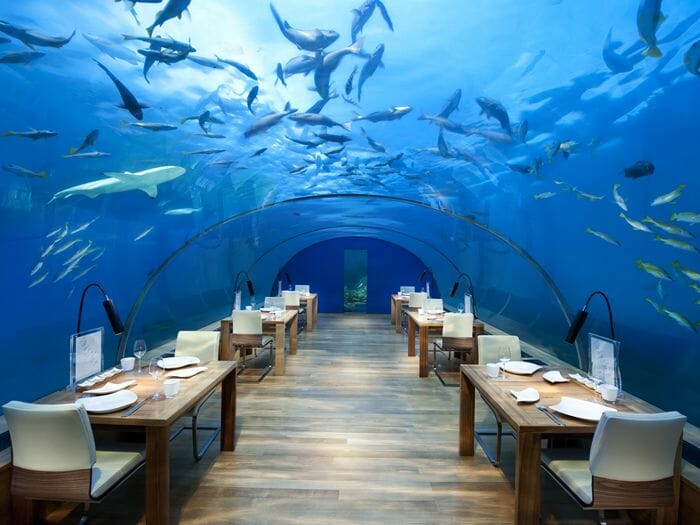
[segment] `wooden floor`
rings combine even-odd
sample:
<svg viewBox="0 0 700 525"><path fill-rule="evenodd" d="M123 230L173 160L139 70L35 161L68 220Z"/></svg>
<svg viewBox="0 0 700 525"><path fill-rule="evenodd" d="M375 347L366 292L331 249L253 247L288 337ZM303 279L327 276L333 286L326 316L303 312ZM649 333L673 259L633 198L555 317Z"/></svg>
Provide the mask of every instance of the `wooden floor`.
<svg viewBox="0 0 700 525"><path fill-rule="evenodd" d="M198 464L192 460L190 435L184 432L171 443L171 514L174 523L229 524L488 524L513 523L513 438L504 438L504 470L492 467L479 447L474 458L460 458L457 451L458 388L444 388L434 376L418 378L418 358L406 356L406 337L391 330L388 316L348 315L321 315L316 332L300 335L298 356L287 357L286 376L269 375L262 383L246 382L248 371L240 377L236 452L220 453L214 446ZM144 477L139 472L101 504L90 508L90 523L143 523ZM544 523L594 523L591 513L582 513L544 476L543 511ZM49 513L50 523L75 523L76 513L59 508ZM216 423L218 406L216 400L212 400L203 419ZM490 421L486 408L479 407L476 417Z"/></svg>

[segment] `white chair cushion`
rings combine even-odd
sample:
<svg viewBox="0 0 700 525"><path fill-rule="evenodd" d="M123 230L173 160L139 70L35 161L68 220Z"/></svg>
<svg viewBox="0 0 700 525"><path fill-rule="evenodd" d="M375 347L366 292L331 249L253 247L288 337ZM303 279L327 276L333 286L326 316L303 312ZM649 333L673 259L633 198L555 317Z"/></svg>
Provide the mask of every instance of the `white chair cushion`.
<svg viewBox="0 0 700 525"><path fill-rule="evenodd" d="M468 338L473 337L473 330L474 316L470 313L453 313L449 312L444 314L442 333L443 337Z"/></svg>
<svg viewBox="0 0 700 525"><path fill-rule="evenodd" d="M91 496L96 499L99 498L116 483L130 472L144 460L144 454L140 452L112 451L97 451L96 456L96 464L92 467Z"/></svg>
<svg viewBox="0 0 700 525"><path fill-rule="evenodd" d="M300 293L296 291L282 291L282 296L285 300L285 307L294 306L300 306Z"/></svg>
<svg viewBox="0 0 700 525"><path fill-rule="evenodd" d="M521 355L520 342L518 336L504 335L478 335L479 360L479 364L483 364L499 361L499 348L506 347L510 349L510 360L521 360Z"/></svg>
<svg viewBox="0 0 700 525"><path fill-rule="evenodd" d="M219 348L220 332L216 331L179 331L176 339L175 356L190 356L197 357L203 362L215 361L218 360Z"/></svg>
<svg viewBox="0 0 700 525"><path fill-rule="evenodd" d="M256 310L235 310L232 314L232 331L234 334L247 335L256 335L262 333L262 321L261 312Z"/></svg>
<svg viewBox="0 0 700 525"><path fill-rule="evenodd" d="M425 300L427 297L427 293L423 292L415 292L409 294L409 298L408 307L411 308L422 308Z"/></svg>
<svg viewBox="0 0 700 525"><path fill-rule="evenodd" d="M541 453L541 460L584 504L590 505L593 499L592 488L592 478L588 458L588 451L581 449L543 449Z"/></svg>
<svg viewBox="0 0 700 525"><path fill-rule="evenodd" d="M295 285L295 291L305 294L309 294L310 292L310 285L301 285L297 284L299 285Z"/></svg>

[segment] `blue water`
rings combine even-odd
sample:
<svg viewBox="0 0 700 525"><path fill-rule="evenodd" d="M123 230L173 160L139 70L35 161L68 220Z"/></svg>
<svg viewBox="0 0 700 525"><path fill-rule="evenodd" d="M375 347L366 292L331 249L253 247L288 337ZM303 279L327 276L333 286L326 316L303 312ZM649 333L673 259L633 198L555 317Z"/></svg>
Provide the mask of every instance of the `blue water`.
<svg viewBox="0 0 700 525"><path fill-rule="evenodd" d="M34 141L16 136L0 137L1 163L49 173L47 179L3 170L0 179L0 218L3 370L0 383L0 400L33 399L68 383L68 337L74 332L80 293L87 282L101 282L130 326L127 348L139 337L154 346L174 337L178 329L197 328L228 312L236 273L247 268L258 290L273 290L279 269L305 247L333 238L365 236L395 243L414 253L429 266L444 297L461 270L473 276L482 319L577 365L577 350L563 343L567 319L596 288L610 296L621 350L623 387L664 408L680 410L699 424L700 295L671 263L700 272L698 225L670 220L673 212L700 212L698 138L700 80L684 66L684 55L700 35L700 13L696 2L666 0L661 4L666 20L656 31L662 58L645 57L637 29L637 2L551 0L385 1L395 31L391 32L377 8L361 34L367 54L384 43L383 65L365 82L359 108L338 97L329 101L322 113L341 123L394 106L412 106L410 114L390 122L355 121L349 133L337 126L327 131L352 138L335 156L323 154L341 145L331 143L308 149L285 136L315 141L322 128L297 127L290 119L248 139L242 134L258 117L290 105L302 112L318 101L312 74L293 76L276 85L275 67L302 53L280 33L267 3L254 1L192 0L188 15L168 21L153 33L192 44L198 57L231 59L247 65L258 77L257 84L233 68L209 69L189 60L152 66L147 84L142 72L144 42L122 40L121 33L143 36L161 5L135 5L140 27L123 3L30 0L0 4L0 20L52 36L77 35L62 48L36 47L46 54L26 65L0 64L0 131L55 130L58 136ZM278 0L274 5L292 27L332 29L341 35L327 50L349 46L351 21L360 1ZM155 199L138 190L51 200L61 190L104 178L103 172L137 172L164 166L185 167L184 175L158 185ZM143 121L177 125L177 130L156 132L129 126L137 121L123 108L115 85L92 59L100 60L145 106ZM469 133L442 132L448 151L438 151L439 128L418 116L437 113L456 89L461 89L459 108L448 117ZM645 221L651 232L634 230L622 217L612 194L617 183L630 219L649 217L686 229L693 237L674 236ZM476 97L497 99L508 112L514 137L504 136L498 121L481 115ZM349 55L331 76L331 90L343 95L351 70L366 63L366 57ZM94 128L100 136L87 150L112 154L98 159L63 159ZM584 352L587 330L608 336L607 315L596 297L581 342ZM83 327L106 325L97 293L90 292ZM602 57L606 38L612 27L612 50L630 70L613 74ZM203 136L197 121L179 121L207 110L224 123L206 126L223 139ZM638 178L624 177L624 169L639 161L652 162L655 173ZM670 280L661 280L636 267L637 259L662 267ZM83 34L109 39L116 59L98 50ZM560 152L548 162L547 146L573 140L568 160ZM652 200L685 184L674 202L651 207ZM107 362L113 362L119 340L106 331ZM0 46L0 53L30 50L14 38ZM529 166L542 158L540 174L517 172L511 165ZM87 253L59 280L73 254L87 247ZM254 85L261 90L250 114L245 99ZM371 149L360 128L386 148L386 154ZM654 240L656 236L690 243L683 249ZM210 155L182 155L202 149L225 149ZM66 230L66 236L42 258L42 253ZM349 98L357 102L358 71ZM589 228L609 236L611 243L585 231ZM529 127L522 143L518 131L525 120ZM53 253L73 239L81 240L61 253ZM494 131L505 144L486 137ZM97 218L81 232L70 232Z"/></svg>

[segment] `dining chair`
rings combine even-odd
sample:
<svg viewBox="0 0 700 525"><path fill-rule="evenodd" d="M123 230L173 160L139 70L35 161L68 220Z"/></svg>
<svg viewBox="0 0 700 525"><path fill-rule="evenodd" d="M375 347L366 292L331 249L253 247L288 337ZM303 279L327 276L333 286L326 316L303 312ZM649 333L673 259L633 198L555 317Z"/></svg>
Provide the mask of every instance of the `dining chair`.
<svg viewBox="0 0 700 525"><path fill-rule="evenodd" d="M450 384L446 383L440 374L438 369L437 352L446 353L449 359L451 354L454 352L466 353L471 354L474 347L473 329L474 321L474 316L470 313L456 313L446 312L443 318L442 337L433 342L433 370L436 375L444 386L458 386L458 384ZM442 299L436 300L442 302Z"/></svg>
<svg viewBox="0 0 700 525"><path fill-rule="evenodd" d="M285 308L289 310L298 310L297 328L299 334L301 332L305 329L306 323L306 309L301 306L300 299L301 295L299 291L290 291L282 291L282 296L285 300Z"/></svg>
<svg viewBox="0 0 700 525"><path fill-rule="evenodd" d="M521 354L520 339L516 336L508 335L479 335L477 339L478 351L478 364L495 363L499 362L501 351L508 348L511 360L521 360ZM490 405L486 399L482 397L484 402L492 412L495 418L497 427L495 432L488 430L475 430L475 438L479 443L490 461L494 467L498 467L500 464L503 429L503 422L497 411ZM494 458L489 449L481 437L487 435L496 435L496 454ZM507 433L511 436L515 434L512 431Z"/></svg>
<svg viewBox="0 0 700 525"><path fill-rule="evenodd" d="M427 292L413 292L409 294L409 300L407 305L405 309L402 309L402 313L401 324L403 329L405 330L407 325L407 311L418 311L419 308L423 308L424 303L427 298Z"/></svg>
<svg viewBox="0 0 700 525"><path fill-rule="evenodd" d="M218 361L220 341L220 331L205 331L179 331L176 339L175 356L185 356L198 357L201 363ZM192 450L195 461L199 461L215 440L221 429L220 425L198 425L199 412L208 399L215 393L216 389L212 389L197 403L187 412L182 416L191 418L191 426L185 426L176 431L170 438L171 441L184 430L192 430ZM198 446L198 430L207 430L212 432L200 450Z"/></svg>
<svg viewBox="0 0 700 525"><path fill-rule="evenodd" d="M97 450L90 422L84 406L76 403L50 405L11 401L2 406L9 430L12 444L12 471L11 492L13 496L31 501L38 500L77 502L83 504L83 514L80 522L85 524L90 504L99 502L145 463L144 450Z"/></svg>
<svg viewBox="0 0 700 525"><path fill-rule="evenodd" d="M407 295L411 293L415 293L415 286L400 286L399 291L399 293L403 295Z"/></svg>
<svg viewBox="0 0 700 525"><path fill-rule="evenodd" d="M675 523L673 515L679 499L680 483L680 463L683 429L687 418L676 411L660 413L642 413L604 412L594 434L589 453L579 449L542 449L541 466L583 509L598 510L601 523L605 520L604 511L610 509L656 509L656 523L661 523L665 513L672 512L671 519L666 521Z"/></svg>
<svg viewBox="0 0 700 525"><path fill-rule="evenodd" d="M303 285L297 284L294 291L298 292L302 294L309 294L310 292L310 285Z"/></svg>
<svg viewBox="0 0 700 525"><path fill-rule="evenodd" d="M270 296L266 297L265 296L264 305L265 308L275 308L279 310L284 310L286 307L286 302L284 297Z"/></svg>
<svg viewBox="0 0 700 525"><path fill-rule="evenodd" d="M273 338L263 334L262 319L261 312L257 310L238 310L233 312L232 319L232 325L231 344L234 349L240 352L241 362L239 374L246 369L246 364L248 355L252 354L257 358L257 350L268 351L269 355L269 361L263 372L257 381L260 382L267 376L272 369L273 363Z"/></svg>
<svg viewBox="0 0 700 525"><path fill-rule="evenodd" d="M442 312L444 309L443 300L440 298L426 298L423 304L423 307L426 312Z"/></svg>

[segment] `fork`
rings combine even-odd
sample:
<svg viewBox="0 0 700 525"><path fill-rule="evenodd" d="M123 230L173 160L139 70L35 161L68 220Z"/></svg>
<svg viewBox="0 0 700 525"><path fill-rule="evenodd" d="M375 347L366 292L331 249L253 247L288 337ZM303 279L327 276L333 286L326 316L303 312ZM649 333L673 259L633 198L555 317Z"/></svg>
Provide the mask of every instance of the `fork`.
<svg viewBox="0 0 700 525"><path fill-rule="evenodd" d="M550 412L548 408L544 405L542 404L538 404L537 403L536 408L543 412L555 423L560 426L564 426L565 425L563 421L557 416Z"/></svg>

